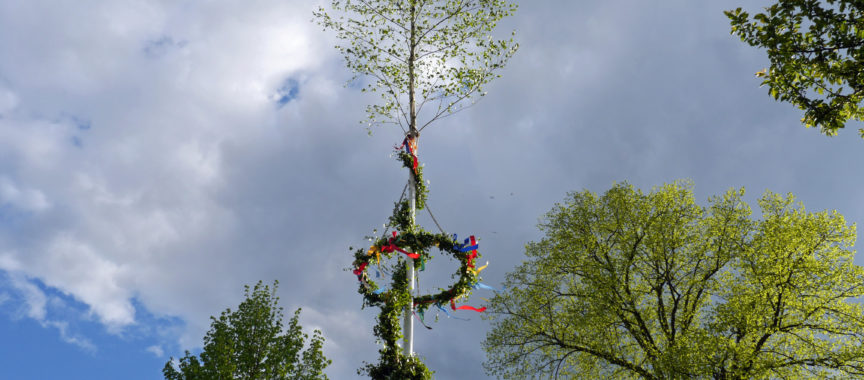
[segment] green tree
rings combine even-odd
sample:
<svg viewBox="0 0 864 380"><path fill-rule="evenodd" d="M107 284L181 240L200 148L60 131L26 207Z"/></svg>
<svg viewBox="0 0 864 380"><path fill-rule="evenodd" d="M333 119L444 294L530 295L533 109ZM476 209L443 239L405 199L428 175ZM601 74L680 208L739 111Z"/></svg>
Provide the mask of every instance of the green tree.
<svg viewBox="0 0 864 380"><path fill-rule="evenodd" d="M707 208L695 204L691 184L680 182L657 188L647 195L627 184L618 184L601 196L587 191L572 193L548 213L539 225L546 237L526 246L527 260L506 278L506 289L490 302L492 326L483 345L488 355L487 370L498 377L519 379L561 375L566 378L635 378L658 379L685 378L724 379L777 378L845 378L864 375L864 307L849 299L864 296L864 269L853 264L855 231L838 212L808 212L792 197L766 192L758 201L763 216L753 220L749 206L742 201L743 189L712 197Z"/></svg>
<svg viewBox="0 0 864 380"><path fill-rule="evenodd" d="M369 76L375 80L365 84L364 91L380 94L380 102L367 106L367 126L386 124L398 125L406 132L417 138L420 131L435 121L458 111L485 94L484 86L499 75L494 72L502 68L519 47L513 40L495 40L490 35L499 20L515 11L515 4L501 0L332 0L330 14L322 8L314 13L320 25L335 32L342 43L336 46L355 75L354 80Z"/></svg>
<svg viewBox="0 0 864 380"><path fill-rule="evenodd" d="M804 111L803 123L808 127L818 126L825 135L833 136L850 120L862 120L864 113L861 103L864 98L864 2L857 0L777 0L777 2L752 16L740 8L725 13L731 20L732 32L749 45L766 49L771 66L757 73L773 98L793 104ZM864 129L859 129L859 133L864 139Z"/></svg>
<svg viewBox="0 0 864 380"><path fill-rule="evenodd" d="M224 310L219 318L211 317L211 327L204 338L204 347L200 358L186 351L185 357L179 359L179 368L175 368L173 356L164 366L163 373L166 380L262 379L328 379L323 371L331 362L322 353L324 339L319 330L315 330L308 347L304 350L308 336L303 333L298 321L300 309L296 310L289 322L287 331L283 332L283 308L278 306L277 288L279 282L274 282L272 289L259 281L251 291L249 286L245 286L245 298L236 311Z"/></svg>

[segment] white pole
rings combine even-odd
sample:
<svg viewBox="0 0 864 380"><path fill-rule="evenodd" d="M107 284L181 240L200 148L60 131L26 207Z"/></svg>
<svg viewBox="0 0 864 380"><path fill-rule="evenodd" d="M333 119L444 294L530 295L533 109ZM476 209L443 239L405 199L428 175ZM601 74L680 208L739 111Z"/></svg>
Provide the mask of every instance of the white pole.
<svg viewBox="0 0 864 380"><path fill-rule="evenodd" d="M413 296L415 288L415 275L414 260L407 257L407 277L410 296L408 306L406 307L403 321L404 341L403 348L405 356L413 356L413 303ZM412 225L415 223L416 201L416 186L413 169L408 168L409 174L409 193L410 221ZM416 149L416 145L411 146L415 155L417 155Z"/></svg>

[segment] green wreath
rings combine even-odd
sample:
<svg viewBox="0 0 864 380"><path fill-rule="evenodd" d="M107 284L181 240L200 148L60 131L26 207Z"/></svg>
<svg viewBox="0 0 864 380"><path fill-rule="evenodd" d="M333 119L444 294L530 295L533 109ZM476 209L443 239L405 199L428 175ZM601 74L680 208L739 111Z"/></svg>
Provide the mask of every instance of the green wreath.
<svg viewBox="0 0 864 380"><path fill-rule="evenodd" d="M413 303L418 313L423 313L433 304L440 307L449 303L453 303L456 299L469 295L474 286L480 281L479 272L485 267L477 268L475 261L480 257L474 235L460 245L455 238L443 233L433 234L422 230L415 232L393 232L393 236L379 238L368 250L359 249L355 252L354 273L360 282L359 293L364 296L364 306L379 306L386 301L387 297L379 286L368 274L368 267L375 261L376 265L383 257L388 259L397 254L404 254L414 261L416 267L424 268L427 260L432 258L428 251L434 247L458 260L461 264L456 273L458 279L452 286L437 293L415 297ZM481 311L486 309L476 309L467 305L460 308L471 309Z"/></svg>

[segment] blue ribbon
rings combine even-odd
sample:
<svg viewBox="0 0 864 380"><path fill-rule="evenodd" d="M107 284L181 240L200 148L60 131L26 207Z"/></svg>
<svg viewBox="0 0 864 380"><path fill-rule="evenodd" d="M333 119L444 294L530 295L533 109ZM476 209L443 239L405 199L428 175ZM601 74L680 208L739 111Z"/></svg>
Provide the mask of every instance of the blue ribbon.
<svg viewBox="0 0 864 380"><path fill-rule="evenodd" d="M457 319L465 321L470 321L470 319L456 317L450 314L446 309L446 308L441 307L441 305L440 304L436 304L436 307L444 312L447 316L449 318Z"/></svg>
<svg viewBox="0 0 864 380"><path fill-rule="evenodd" d="M454 249L460 250L458 251L461 252L467 252L478 249L479 245L480 244L476 244L469 246L468 246L470 239L466 237L463 244L454 244ZM457 234L453 234L453 238L458 241L458 236Z"/></svg>
<svg viewBox="0 0 864 380"><path fill-rule="evenodd" d="M458 248L460 252L467 252L472 251L478 249L479 245L480 244L474 244L476 245L467 246L467 247L463 245L458 247L456 248Z"/></svg>
<svg viewBox="0 0 864 380"><path fill-rule="evenodd" d="M497 292L499 292L499 290L495 288L479 282L473 285L473 288L478 289L484 289L491 290Z"/></svg>

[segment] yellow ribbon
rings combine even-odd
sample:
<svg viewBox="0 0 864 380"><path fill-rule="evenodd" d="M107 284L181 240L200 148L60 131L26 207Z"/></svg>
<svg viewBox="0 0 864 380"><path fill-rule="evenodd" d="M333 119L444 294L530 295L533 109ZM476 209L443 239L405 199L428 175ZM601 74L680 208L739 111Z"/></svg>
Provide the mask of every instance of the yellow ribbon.
<svg viewBox="0 0 864 380"><path fill-rule="evenodd" d="M489 265L489 264L488 260L487 263L484 265L476 269L468 267L468 271L476 275L477 275Z"/></svg>
<svg viewBox="0 0 864 380"><path fill-rule="evenodd" d="M376 257L376 265L380 265L380 254L381 252L379 247L372 245L368 251L368 255L370 256L375 255Z"/></svg>

